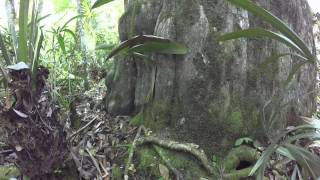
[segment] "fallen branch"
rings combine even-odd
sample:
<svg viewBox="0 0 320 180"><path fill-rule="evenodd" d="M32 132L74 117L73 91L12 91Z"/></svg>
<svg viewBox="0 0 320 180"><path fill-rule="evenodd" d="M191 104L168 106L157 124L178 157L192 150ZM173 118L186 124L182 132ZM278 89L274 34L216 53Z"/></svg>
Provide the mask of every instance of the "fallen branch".
<svg viewBox="0 0 320 180"><path fill-rule="evenodd" d="M89 126L96 120L98 120L96 119L100 116L95 116L92 120L85 125L79 129L68 138L67 141L71 140L71 139L85 129Z"/></svg>
<svg viewBox="0 0 320 180"><path fill-rule="evenodd" d="M129 155L127 163L125 167L124 178L124 180L128 180L129 179L129 175L128 174L130 166L131 166L134 153L137 143L138 139L139 138L141 133L142 127L139 127L139 128L136 135L134 140L133 141L131 146L129 150Z"/></svg>

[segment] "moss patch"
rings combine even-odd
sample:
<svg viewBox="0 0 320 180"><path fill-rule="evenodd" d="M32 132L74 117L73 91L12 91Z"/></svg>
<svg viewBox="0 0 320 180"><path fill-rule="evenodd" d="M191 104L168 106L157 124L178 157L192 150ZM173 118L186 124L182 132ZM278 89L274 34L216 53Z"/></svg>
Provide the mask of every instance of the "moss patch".
<svg viewBox="0 0 320 180"><path fill-rule="evenodd" d="M16 167L12 166L1 166L0 169L0 180L7 180L13 177L16 177L20 175L20 173Z"/></svg>
<svg viewBox="0 0 320 180"><path fill-rule="evenodd" d="M178 169L183 175L185 180L190 180L204 178L208 178L208 176L206 172L197 164L197 160L195 159L191 156L187 154L185 154L181 152L174 152L163 148L159 148L161 152L174 168ZM158 153L154 150L152 146L146 146L140 148L137 153L138 155L139 163L137 167L139 173L140 172L144 172L154 178L161 178L161 175L159 169L159 164L162 164L166 166L166 163L159 157ZM171 176L171 179L174 179L176 177Z"/></svg>
<svg viewBox="0 0 320 180"><path fill-rule="evenodd" d="M243 128L244 124L243 123L243 117L241 111L233 111L230 116L230 126L232 130L236 130L236 131Z"/></svg>

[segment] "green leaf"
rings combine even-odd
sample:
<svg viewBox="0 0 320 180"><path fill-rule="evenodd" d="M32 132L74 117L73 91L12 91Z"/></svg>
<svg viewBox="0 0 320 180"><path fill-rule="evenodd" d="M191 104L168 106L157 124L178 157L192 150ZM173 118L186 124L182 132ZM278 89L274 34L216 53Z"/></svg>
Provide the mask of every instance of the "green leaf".
<svg viewBox="0 0 320 180"><path fill-rule="evenodd" d="M35 76L36 73L35 73L38 68L40 53L42 46L42 44L44 40L44 36L42 31L42 29L39 37L35 46L36 46L36 50L33 58L32 67L32 72Z"/></svg>
<svg viewBox="0 0 320 180"><path fill-rule="evenodd" d="M267 37L278 41L283 43L292 48L298 52L302 54L304 54L304 53L300 47L298 46L292 41L285 36L281 34L274 32L261 28L251 28L253 29L240 30L240 31L228 33L223 35L218 38L219 41L224 41L231 40L239 38L256 38Z"/></svg>
<svg viewBox="0 0 320 180"><path fill-rule="evenodd" d="M0 47L2 54L3 57L5 61L6 65L10 65L11 63L11 61L8 55L8 53L5 45L3 39L1 32L0 33Z"/></svg>
<svg viewBox="0 0 320 180"><path fill-rule="evenodd" d="M93 5L91 8L92 9L96 8L111 2L115 0L97 0Z"/></svg>
<svg viewBox="0 0 320 180"><path fill-rule="evenodd" d="M119 45L112 50L106 59L107 60L111 58L117 54L122 52L123 51L129 51L127 50L137 45L142 44L149 42L170 42L170 40L164 38L151 35L139 35L137 36L136 36L120 43Z"/></svg>
<svg viewBox="0 0 320 180"><path fill-rule="evenodd" d="M131 48L129 52L137 52L143 54L159 53L166 54L186 54L187 52L187 48L183 45L178 43L172 42L149 42L147 43L138 45Z"/></svg>
<svg viewBox="0 0 320 180"><path fill-rule="evenodd" d="M278 147L276 151L277 153L282 155L292 160L295 160L293 156L292 156L287 148L281 146L279 147Z"/></svg>
<svg viewBox="0 0 320 180"><path fill-rule="evenodd" d="M239 146L243 144L246 144L253 143L253 140L251 138L245 137L244 138L240 138L236 140L235 145L235 146Z"/></svg>
<svg viewBox="0 0 320 180"><path fill-rule="evenodd" d="M64 38L60 33L57 35L57 39L60 47L64 54L66 54L66 51Z"/></svg>
<svg viewBox="0 0 320 180"><path fill-rule="evenodd" d="M314 140L320 140L320 133L316 131L312 132L309 132L303 133L296 135L293 136L287 139L286 142L291 143L294 141L295 141L299 139L308 138Z"/></svg>
<svg viewBox="0 0 320 180"><path fill-rule="evenodd" d="M65 28L69 23L78 18L80 18L84 16L82 15L77 15L71 18L62 26L61 26L60 30L66 29Z"/></svg>
<svg viewBox="0 0 320 180"><path fill-rule="evenodd" d="M115 44L105 43L106 44L101 44L97 45L95 49L98 50L108 50L113 49L116 45Z"/></svg>
<svg viewBox="0 0 320 180"><path fill-rule="evenodd" d="M292 53L281 53L279 54L275 54L266 59L264 62L259 65L261 69L262 68L267 68L265 67L269 64L271 64L275 62L281 58L285 56L293 56L301 58L303 60L307 61L309 60L304 57L298 54Z"/></svg>
<svg viewBox="0 0 320 180"><path fill-rule="evenodd" d="M302 66L307 63L305 60L304 62L300 62L294 65L288 76L286 81L285 82L285 86L289 84L293 78L295 74L299 71Z"/></svg>
<svg viewBox="0 0 320 180"><path fill-rule="evenodd" d="M28 26L27 28L28 22L28 16L29 4L29 0L22 0L20 1L19 14L19 33L18 52L18 59L19 61L28 62L28 47L27 42L28 42L27 38L28 32Z"/></svg>
<svg viewBox="0 0 320 180"><path fill-rule="evenodd" d="M246 10L268 22L275 28L282 33L295 44L299 47L310 61L315 62L315 58L306 45L298 35L292 30L291 30L289 26L277 17L263 8L257 5L251 1L249 0L227 0L230 2Z"/></svg>
<svg viewBox="0 0 320 180"><path fill-rule="evenodd" d="M283 145L288 149L288 150L290 153L298 163L301 166L306 170L309 172L312 177L312 179L318 179L320 176L320 157L319 157L303 148L298 146L287 143Z"/></svg>
<svg viewBox="0 0 320 180"><path fill-rule="evenodd" d="M252 169L249 175L249 176L253 176L257 171L257 179L263 179L264 171L266 167L268 162L269 162L271 155L275 152L278 147L279 146L275 143L272 143L262 154L261 156L256 163Z"/></svg>
<svg viewBox="0 0 320 180"><path fill-rule="evenodd" d="M77 36L76 35L72 30L68 29L63 29L62 31L67 33L71 35L73 37L74 41L74 43L77 43Z"/></svg>

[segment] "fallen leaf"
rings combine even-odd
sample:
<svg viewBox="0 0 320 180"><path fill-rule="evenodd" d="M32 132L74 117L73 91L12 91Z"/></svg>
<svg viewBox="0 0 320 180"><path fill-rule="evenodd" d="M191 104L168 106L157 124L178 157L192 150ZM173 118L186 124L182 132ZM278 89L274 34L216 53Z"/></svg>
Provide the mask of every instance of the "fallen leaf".
<svg viewBox="0 0 320 180"><path fill-rule="evenodd" d="M165 180L169 180L169 172L168 168L164 165L163 164L159 164L159 170L161 175Z"/></svg>

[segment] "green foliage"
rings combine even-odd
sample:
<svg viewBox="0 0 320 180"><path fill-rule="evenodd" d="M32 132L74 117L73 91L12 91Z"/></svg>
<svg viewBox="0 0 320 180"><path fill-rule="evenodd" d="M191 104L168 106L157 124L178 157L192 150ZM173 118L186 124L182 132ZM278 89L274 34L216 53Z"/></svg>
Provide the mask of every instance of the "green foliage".
<svg viewBox="0 0 320 180"><path fill-rule="evenodd" d="M285 85L287 85L293 78L296 73L300 68L302 66L307 63L315 64L316 58L297 34L292 30L281 20L268 11L248 0L226 0L238 6L261 18L272 25L279 33L261 28L248 29L230 33L221 36L218 40L223 41L241 38L250 38L265 37L273 39L285 44L297 53L288 53L274 54L264 62L261 66L271 63L284 56L294 56L298 57L302 60L295 64L287 78ZM319 129L319 120L309 120L310 125L304 125L285 131L270 139L271 143L261 156L250 172L250 175L256 174L257 179L264 179L264 172L272 156L277 153L287 157L288 158L296 161L314 180L320 177L320 158L295 143L304 137L313 140L317 140L320 138ZM271 101L276 104L272 109L268 123L268 128L272 127L272 125L278 118L277 114L279 113L284 106L280 104L282 97L277 99L273 98L265 106L271 105ZM239 139L235 144L240 144L242 143ZM304 179L308 179L308 175L305 175Z"/></svg>
<svg viewBox="0 0 320 180"><path fill-rule="evenodd" d="M101 6L111 2L115 0L97 0L93 5L91 9L97 8Z"/></svg>
<svg viewBox="0 0 320 180"><path fill-rule="evenodd" d="M54 8L56 12L61 12L65 11L69 8L71 7L71 2L68 0L53 0Z"/></svg>
<svg viewBox="0 0 320 180"><path fill-rule="evenodd" d="M252 139L247 137L242 137L244 138L240 138L236 140L235 145L236 146L240 146L240 145L253 143L253 140Z"/></svg>
<svg viewBox="0 0 320 180"><path fill-rule="evenodd" d="M28 16L29 4L29 0L22 0L24 1L20 1L19 16L19 34L18 57L18 61L28 62L29 61L28 56L28 25Z"/></svg>
<svg viewBox="0 0 320 180"><path fill-rule="evenodd" d="M226 0L244 9L261 18L272 25L275 29L279 31L280 33L275 32L261 28L248 29L230 33L223 35L219 38L220 41L224 41L234 39L245 37L246 38L267 37L276 40L285 44L294 50L299 54L291 53L285 53L278 55L274 55L266 60L264 64L266 64L269 62L273 62L278 59L286 55L290 55L299 57L303 60L294 66L285 83L288 84L292 79L294 75L300 68L302 66L307 63L312 63L313 65L316 61L316 57L312 53L307 46L303 41L294 31L290 29L288 25L278 18L271 13L259 6L258 6L249 0Z"/></svg>
<svg viewBox="0 0 320 180"><path fill-rule="evenodd" d="M173 54L186 54L187 52L187 48L183 45L164 38L151 35L140 35L129 39L121 43L121 44L111 51L107 58L107 60L118 54L139 54L137 55L154 53Z"/></svg>

